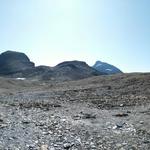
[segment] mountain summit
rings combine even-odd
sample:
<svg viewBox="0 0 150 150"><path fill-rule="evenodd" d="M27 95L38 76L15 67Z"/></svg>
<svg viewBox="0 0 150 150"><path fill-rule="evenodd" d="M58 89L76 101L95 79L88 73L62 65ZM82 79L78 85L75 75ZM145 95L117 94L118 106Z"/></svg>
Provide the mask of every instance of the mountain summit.
<svg viewBox="0 0 150 150"><path fill-rule="evenodd" d="M6 75L22 71L27 69L32 68L34 67L34 63L30 61L30 59L23 53L18 52L14 51L7 51L5 52L0 54L0 74L2 75Z"/></svg>
<svg viewBox="0 0 150 150"><path fill-rule="evenodd" d="M98 71L95 69L89 66L86 62L80 61L74 60L76 61L66 61L59 64L54 67L54 72L56 77L66 78L66 77L73 80L86 78L89 77L101 75L106 75L105 73Z"/></svg>
<svg viewBox="0 0 150 150"><path fill-rule="evenodd" d="M122 73L122 71L116 67L110 64L103 62L99 61L95 61L97 62L93 65L93 68L99 71L104 73L111 74Z"/></svg>

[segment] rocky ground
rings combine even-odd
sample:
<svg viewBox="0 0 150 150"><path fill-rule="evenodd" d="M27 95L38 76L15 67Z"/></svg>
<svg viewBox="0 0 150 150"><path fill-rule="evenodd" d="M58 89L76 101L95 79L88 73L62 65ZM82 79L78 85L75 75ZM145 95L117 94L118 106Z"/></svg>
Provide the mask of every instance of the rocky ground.
<svg viewBox="0 0 150 150"><path fill-rule="evenodd" d="M150 74L124 74L122 75L102 76L94 77L76 81L58 83L49 81L37 81L32 79L28 80L20 80L4 78L0 78L0 150L78 150L150 150Z"/></svg>

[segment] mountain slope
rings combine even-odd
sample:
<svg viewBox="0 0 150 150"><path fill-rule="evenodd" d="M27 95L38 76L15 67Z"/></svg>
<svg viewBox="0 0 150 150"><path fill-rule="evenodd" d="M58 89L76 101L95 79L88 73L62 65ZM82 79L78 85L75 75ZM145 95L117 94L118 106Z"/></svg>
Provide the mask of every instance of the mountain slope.
<svg viewBox="0 0 150 150"><path fill-rule="evenodd" d="M42 77L46 79L51 78L63 81L68 80L74 80L81 79L89 77L101 75L105 75L105 73L100 72L89 66L84 62L80 61L66 61L64 62L63 62L59 64L54 67L53 68L53 69L47 72L47 73Z"/></svg>

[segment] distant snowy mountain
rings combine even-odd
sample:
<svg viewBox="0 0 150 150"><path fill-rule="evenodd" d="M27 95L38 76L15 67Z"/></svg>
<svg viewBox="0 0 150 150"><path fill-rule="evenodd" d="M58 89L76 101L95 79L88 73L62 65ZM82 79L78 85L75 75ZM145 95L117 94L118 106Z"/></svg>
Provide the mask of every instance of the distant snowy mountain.
<svg viewBox="0 0 150 150"><path fill-rule="evenodd" d="M95 61L97 62L93 65L93 68L101 72L109 74L123 73L121 70L114 66L110 64L103 62L99 61Z"/></svg>

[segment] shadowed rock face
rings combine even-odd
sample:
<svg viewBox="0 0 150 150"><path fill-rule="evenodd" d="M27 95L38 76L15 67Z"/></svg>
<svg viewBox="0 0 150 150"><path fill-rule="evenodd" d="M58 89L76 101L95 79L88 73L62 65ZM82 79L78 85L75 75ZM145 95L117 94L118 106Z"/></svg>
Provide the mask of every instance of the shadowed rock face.
<svg viewBox="0 0 150 150"><path fill-rule="evenodd" d="M99 71L102 72L107 73L105 74L110 74L123 73L121 70L114 66L107 63L102 62L100 61L96 61L96 62L93 67L94 68Z"/></svg>
<svg viewBox="0 0 150 150"><path fill-rule="evenodd" d="M30 61L28 57L23 53L11 51L7 51L3 53L0 56L0 74L2 75L6 75L14 73L28 69L33 68L34 68L34 63Z"/></svg>

